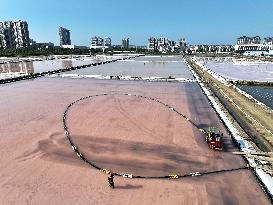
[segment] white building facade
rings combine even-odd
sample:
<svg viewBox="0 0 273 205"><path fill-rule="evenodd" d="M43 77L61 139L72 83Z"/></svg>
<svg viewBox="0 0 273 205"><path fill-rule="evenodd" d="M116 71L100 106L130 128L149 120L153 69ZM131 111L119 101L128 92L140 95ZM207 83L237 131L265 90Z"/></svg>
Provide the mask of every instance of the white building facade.
<svg viewBox="0 0 273 205"><path fill-rule="evenodd" d="M111 48L112 45L111 38L107 37L102 38L100 37L95 36L91 38L91 44L90 48L93 49L91 48L96 49L104 49Z"/></svg>
<svg viewBox="0 0 273 205"><path fill-rule="evenodd" d="M258 36L254 37L250 37L242 36L244 37L239 37L237 40L237 45L235 45L235 52L240 53L244 55L255 56L272 56L273 54L273 38L271 37L265 37L263 43L261 43L261 38Z"/></svg>

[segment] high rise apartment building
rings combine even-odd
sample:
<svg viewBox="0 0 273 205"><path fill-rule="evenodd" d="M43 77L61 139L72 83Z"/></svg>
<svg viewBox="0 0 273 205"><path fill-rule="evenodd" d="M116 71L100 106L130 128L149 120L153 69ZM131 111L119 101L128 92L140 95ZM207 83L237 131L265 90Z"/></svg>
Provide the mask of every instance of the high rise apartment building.
<svg viewBox="0 0 273 205"><path fill-rule="evenodd" d="M130 47L129 42L129 38L125 38L123 39L122 40L122 48L125 49L129 49L129 45Z"/></svg>
<svg viewBox="0 0 273 205"><path fill-rule="evenodd" d="M67 45L71 45L70 32L71 31L65 28L61 27L59 29L60 42L60 46Z"/></svg>
<svg viewBox="0 0 273 205"><path fill-rule="evenodd" d="M22 48L29 47L30 40L29 37L28 25L26 21L19 21L21 20L13 22L11 21L0 22L0 48Z"/></svg>

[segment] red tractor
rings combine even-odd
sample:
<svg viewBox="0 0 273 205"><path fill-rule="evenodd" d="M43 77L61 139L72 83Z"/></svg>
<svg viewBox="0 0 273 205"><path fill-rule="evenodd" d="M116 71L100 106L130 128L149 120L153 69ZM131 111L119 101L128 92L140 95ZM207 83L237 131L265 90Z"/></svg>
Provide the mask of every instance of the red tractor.
<svg viewBox="0 0 273 205"><path fill-rule="evenodd" d="M210 149L218 150L222 150L223 148L223 143L222 141L223 133L220 131L221 130L215 127L210 127L208 133L206 137L206 141Z"/></svg>

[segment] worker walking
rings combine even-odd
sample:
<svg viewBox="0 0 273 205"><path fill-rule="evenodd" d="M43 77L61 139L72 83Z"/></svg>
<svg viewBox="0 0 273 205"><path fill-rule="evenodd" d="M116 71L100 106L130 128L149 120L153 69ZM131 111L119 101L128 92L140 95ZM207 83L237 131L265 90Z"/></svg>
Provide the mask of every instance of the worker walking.
<svg viewBox="0 0 273 205"><path fill-rule="evenodd" d="M114 173L109 172L108 178L108 182L109 186L110 187L114 189L115 188L114 185Z"/></svg>

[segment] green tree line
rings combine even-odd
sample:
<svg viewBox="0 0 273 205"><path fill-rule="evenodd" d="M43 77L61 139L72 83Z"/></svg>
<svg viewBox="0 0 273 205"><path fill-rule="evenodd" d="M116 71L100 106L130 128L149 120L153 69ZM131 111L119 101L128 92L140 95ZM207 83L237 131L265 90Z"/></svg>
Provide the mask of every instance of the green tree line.
<svg viewBox="0 0 273 205"><path fill-rule="evenodd" d="M0 49L0 57L19 57L36 56L40 56L59 55L73 55L71 54L80 55L86 55L90 54L91 49L79 49L59 48L50 48L46 49L28 48L20 48L16 49ZM92 53L96 53L100 51L97 50L93 50Z"/></svg>

